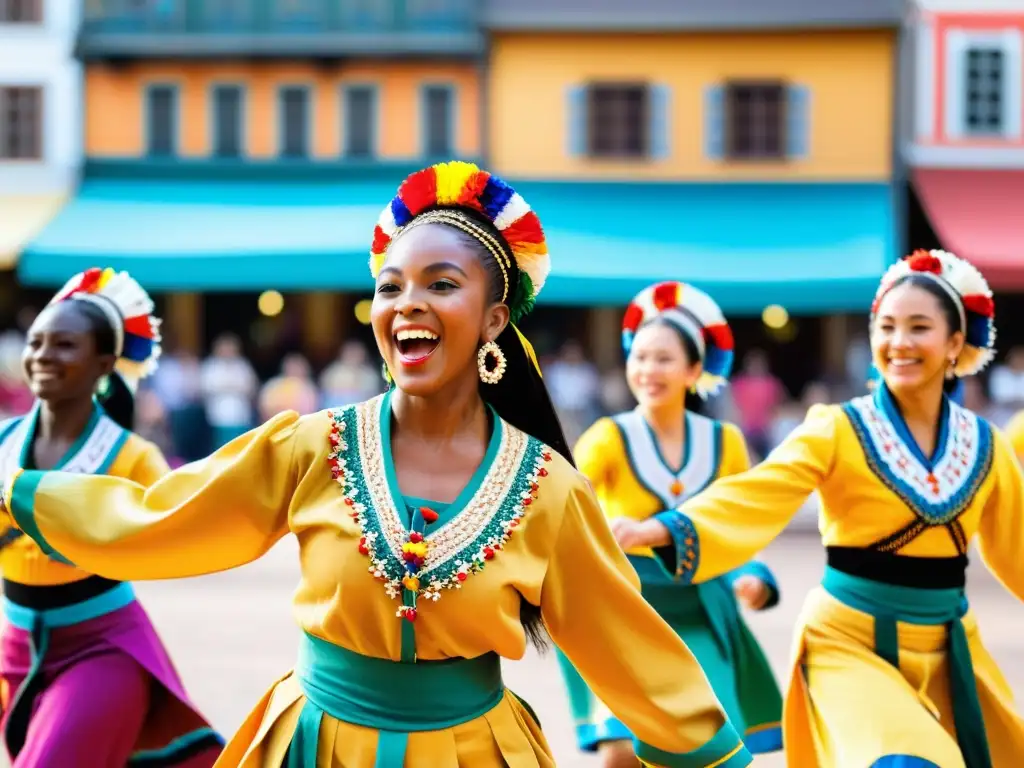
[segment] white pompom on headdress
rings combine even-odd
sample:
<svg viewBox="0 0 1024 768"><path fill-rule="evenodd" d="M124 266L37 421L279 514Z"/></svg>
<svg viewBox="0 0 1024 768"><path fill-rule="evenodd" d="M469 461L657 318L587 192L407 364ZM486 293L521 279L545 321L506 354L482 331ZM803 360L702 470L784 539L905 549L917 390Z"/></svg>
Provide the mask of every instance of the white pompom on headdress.
<svg viewBox="0 0 1024 768"><path fill-rule="evenodd" d="M108 319L115 336L116 369L131 389L135 390L139 381L155 371L161 351L160 320L153 316L154 304L147 292L126 271L116 272L112 269L91 268L72 277L51 301L50 305L69 300L87 301L100 309Z"/></svg>

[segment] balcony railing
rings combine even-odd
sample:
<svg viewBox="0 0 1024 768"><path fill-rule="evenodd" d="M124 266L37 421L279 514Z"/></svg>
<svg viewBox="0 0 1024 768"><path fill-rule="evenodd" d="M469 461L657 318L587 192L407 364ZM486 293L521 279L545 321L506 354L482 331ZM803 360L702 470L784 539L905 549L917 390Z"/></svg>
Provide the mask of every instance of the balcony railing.
<svg viewBox="0 0 1024 768"><path fill-rule="evenodd" d="M86 54L176 54L243 53L247 54L332 53L339 55L362 52L369 53L383 45L382 53L447 51L460 53L460 47L478 50L482 41L477 19L479 0L86 0L79 49Z"/></svg>

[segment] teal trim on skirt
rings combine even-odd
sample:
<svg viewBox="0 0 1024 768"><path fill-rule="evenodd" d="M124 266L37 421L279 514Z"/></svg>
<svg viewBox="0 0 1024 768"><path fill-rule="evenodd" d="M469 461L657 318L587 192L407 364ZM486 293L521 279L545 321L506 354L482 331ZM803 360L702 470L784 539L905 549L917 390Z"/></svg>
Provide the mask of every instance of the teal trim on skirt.
<svg viewBox="0 0 1024 768"><path fill-rule="evenodd" d="M505 693L499 657L492 652L476 658L439 661L398 662L359 654L305 633L301 641L295 672L306 699L284 764L286 768L315 768L321 720L325 714L341 721L379 730L375 768L396 768L403 765L409 732L444 730L480 717L499 704Z"/></svg>
<svg viewBox="0 0 1024 768"><path fill-rule="evenodd" d="M946 626L948 633L947 647L950 675L950 689L953 717L958 743L967 768L993 768L967 637L961 618L968 612L967 600L963 589L924 589L891 585L854 576L827 567L821 584L827 592L848 606L875 618L875 653L899 669L898 622L928 626Z"/></svg>
<svg viewBox="0 0 1024 768"><path fill-rule="evenodd" d="M733 727L741 734L750 751L756 754L776 752L782 749L781 721L783 701L781 692L769 662L756 639L743 620L728 575L700 585L687 585L671 580L657 560L647 557L629 555L629 559L641 579L643 596L686 644L701 666ZM578 746L582 751L594 752L602 742L632 739L632 734L621 721L614 717L598 720L594 712L595 698L589 687L567 658L559 650L558 658L575 722Z"/></svg>

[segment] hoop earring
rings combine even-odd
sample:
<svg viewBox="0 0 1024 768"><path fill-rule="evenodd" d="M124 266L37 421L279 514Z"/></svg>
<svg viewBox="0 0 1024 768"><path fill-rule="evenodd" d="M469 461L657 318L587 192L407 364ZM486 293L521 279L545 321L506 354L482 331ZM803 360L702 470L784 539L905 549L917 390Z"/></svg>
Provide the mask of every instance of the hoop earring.
<svg viewBox="0 0 1024 768"><path fill-rule="evenodd" d="M490 384L497 384L502 378L507 366L506 359L500 347L493 341L489 341L482 345L478 352L477 360L479 377L482 382ZM488 355L493 356L495 364L493 370L489 370L487 366L487 361Z"/></svg>

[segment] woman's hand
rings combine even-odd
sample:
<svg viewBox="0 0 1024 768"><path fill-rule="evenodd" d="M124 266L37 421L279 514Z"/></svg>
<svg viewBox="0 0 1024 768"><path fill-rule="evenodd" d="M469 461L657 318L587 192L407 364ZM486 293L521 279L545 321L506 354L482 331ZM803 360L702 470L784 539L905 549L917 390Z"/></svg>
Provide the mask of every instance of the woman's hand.
<svg viewBox="0 0 1024 768"><path fill-rule="evenodd" d="M640 521L624 517L620 517L612 520L610 524L613 533L621 548L625 550L643 546L654 547L666 546L671 543L671 538L668 528L660 522L654 519Z"/></svg>
<svg viewBox="0 0 1024 768"><path fill-rule="evenodd" d="M765 607L771 597L771 589L768 584L756 576L747 574L737 578L733 584L733 591L739 601L751 610L760 610Z"/></svg>

